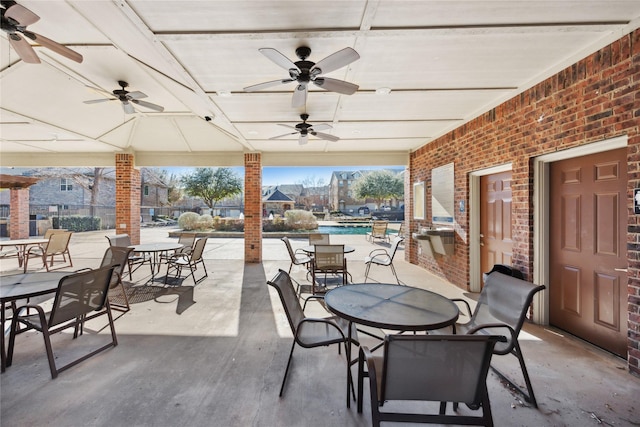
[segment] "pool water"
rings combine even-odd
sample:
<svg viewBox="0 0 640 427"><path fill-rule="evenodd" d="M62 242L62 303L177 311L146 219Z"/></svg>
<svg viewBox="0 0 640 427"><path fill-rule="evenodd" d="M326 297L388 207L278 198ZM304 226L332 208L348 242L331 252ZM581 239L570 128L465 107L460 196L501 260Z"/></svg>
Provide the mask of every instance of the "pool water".
<svg viewBox="0 0 640 427"><path fill-rule="evenodd" d="M322 233L338 235L366 235L366 233L370 231L370 227L368 226L357 227L351 226L352 227L346 226L347 227L339 226L318 226L318 233Z"/></svg>

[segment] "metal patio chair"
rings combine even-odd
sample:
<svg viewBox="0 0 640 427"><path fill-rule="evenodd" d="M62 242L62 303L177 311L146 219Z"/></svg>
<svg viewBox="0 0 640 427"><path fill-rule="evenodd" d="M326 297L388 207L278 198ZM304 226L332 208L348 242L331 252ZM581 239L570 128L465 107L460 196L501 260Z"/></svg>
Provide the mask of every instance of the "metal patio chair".
<svg viewBox="0 0 640 427"><path fill-rule="evenodd" d="M365 259L365 277L364 281L366 282L372 265L385 266L390 267L395 277L398 284L400 284L400 282L393 264L393 260L399 245L405 240L401 237L395 237L391 247L389 251L383 248L376 249L370 252L368 256Z"/></svg>
<svg viewBox="0 0 640 427"><path fill-rule="evenodd" d="M203 256L204 249L208 238L204 237L197 240L194 245L193 249L189 255L181 255L167 259L167 273L164 279L164 283L166 284L171 270L175 270L176 273L174 278L180 277L183 268L188 268L191 272L187 277L192 276L195 285L207 277L208 275L204 261ZM195 272L198 268L199 263L204 271L203 276L196 280L195 276Z"/></svg>
<svg viewBox="0 0 640 427"><path fill-rule="evenodd" d="M107 296L114 268L113 265L93 270L71 274L60 279L51 311L47 314L40 305L25 305L18 308L12 320L7 357L7 367L12 364L16 334L32 329L42 333L52 378L55 379L59 373L106 349L117 345L117 339L112 314ZM108 315L111 337L110 342L60 367L57 366L51 343L51 335L69 328L74 328L73 340L79 336L78 332L84 322L102 315ZM23 324L25 328L18 330L18 323ZM36 310L36 314L29 315L31 309Z"/></svg>
<svg viewBox="0 0 640 427"><path fill-rule="evenodd" d="M323 318L310 318L305 315L290 277L285 271L279 270L275 277L266 283L277 290L293 334L293 341L287 364L281 386L279 396L282 397L294 350L296 344L304 348L312 348L338 344L340 349L340 344L348 345L349 327L351 327L352 342L359 346L355 324L349 326L349 322L336 316ZM351 362L346 359L347 368Z"/></svg>
<svg viewBox="0 0 640 427"><path fill-rule="evenodd" d="M129 280L132 280L132 273L136 271L140 266L149 261L149 260L144 254L138 253L130 252L129 257L127 262L127 266L129 274ZM127 247L132 246L130 236L127 234L118 234L114 236L105 236L109 242L110 246L121 247Z"/></svg>
<svg viewBox="0 0 640 427"><path fill-rule="evenodd" d="M518 337L535 294L546 287L542 285L538 285L494 271L488 275L474 311L472 314L468 301L461 299L452 299L452 301L463 302L471 319L465 324L457 323L454 327L454 333L469 334L500 335L506 336L506 341L496 344L493 354L502 355L512 354L518 359L527 389L526 392L494 367L492 367L493 371L523 395L525 400L537 408L537 403L519 342Z"/></svg>
<svg viewBox="0 0 640 427"><path fill-rule="evenodd" d="M133 249L127 247L111 246L106 249L99 268L114 266L114 271L110 281L109 292L109 300L111 309L123 312L129 311L130 307L127 294L122 281L122 276L127 265L129 256ZM113 291L119 287L119 292L121 292L124 303L115 302L114 293ZM91 270L87 268L87 269L78 270L77 272Z"/></svg>
<svg viewBox="0 0 640 427"><path fill-rule="evenodd" d="M382 422L398 422L477 425L493 426L493 422L486 380L494 346L500 340L505 337L484 335L480 336L460 335L386 335L383 354L375 356L365 345L360 350L358 364L358 388L357 411L361 414L363 409L364 378L368 376L371 401L372 424L377 427ZM384 411L384 405L394 401L424 401L440 403L438 413L426 412L426 408L417 412L414 407L413 412ZM473 410L482 409L482 416L446 414L447 402L452 402L455 411L459 402L464 403Z"/></svg>
<svg viewBox="0 0 640 427"><path fill-rule="evenodd" d="M69 250L69 244L72 233L73 232L57 230L49 234L48 242L43 245L33 246L26 252L24 261L25 265L24 269L27 270L28 262L30 258L41 258L44 266L47 271L51 271L54 263L56 261L56 257L62 257L62 263L65 264L56 268L73 267L73 264Z"/></svg>
<svg viewBox="0 0 640 427"><path fill-rule="evenodd" d="M366 238L369 242L373 243L377 240L381 240L385 242L389 242L389 236L387 235L388 221L376 220L372 222L371 231L366 233Z"/></svg>
<svg viewBox="0 0 640 427"><path fill-rule="evenodd" d="M347 277L348 273L347 268L347 260L344 251L344 245L315 245L314 255L311 262L312 288L312 294L317 294L317 284L316 279L318 275L324 275L324 289L327 285L327 278L328 274L342 277L341 284L347 284Z"/></svg>

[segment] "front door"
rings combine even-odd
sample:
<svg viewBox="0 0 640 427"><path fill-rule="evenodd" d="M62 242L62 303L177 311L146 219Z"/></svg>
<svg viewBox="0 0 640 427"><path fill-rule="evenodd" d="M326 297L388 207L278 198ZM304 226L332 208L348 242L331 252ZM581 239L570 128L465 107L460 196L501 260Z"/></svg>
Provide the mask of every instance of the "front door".
<svg viewBox="0 0 640 427"><path fill-rule="evenodd" d="M481 213L480 226L480 246L481 272L485 273L490 271L495 264L511 265L513 248L512 231L512 193L511 188L512 174L511 170L490 175L482 176L480 180L481 189L480 196Z"/></svg>
<svg viewBox="0 0 640 427"><path fill-rule="evenodd" d="M627 353L627 313L626 240L627 205L626 189L627 185L626 148L551 163L550 168L550 230L549 241L550 277L549 281L550 301L550 323L590 342L625 358Z"/></svg>

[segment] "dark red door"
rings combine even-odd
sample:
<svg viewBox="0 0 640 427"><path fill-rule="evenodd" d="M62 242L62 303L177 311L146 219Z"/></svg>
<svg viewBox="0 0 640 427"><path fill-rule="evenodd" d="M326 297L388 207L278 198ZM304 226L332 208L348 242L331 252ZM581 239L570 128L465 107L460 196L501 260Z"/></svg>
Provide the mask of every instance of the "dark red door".
<svg viewBox="0 0 640 427"><path fill-rule="evenodd" d="M626 224L627 220L626 199L627 176L626 167L626 148L551 163L550 222L550 281L550 323L603 348L623 357L627 354L627 317L626 254Z"/></svg>

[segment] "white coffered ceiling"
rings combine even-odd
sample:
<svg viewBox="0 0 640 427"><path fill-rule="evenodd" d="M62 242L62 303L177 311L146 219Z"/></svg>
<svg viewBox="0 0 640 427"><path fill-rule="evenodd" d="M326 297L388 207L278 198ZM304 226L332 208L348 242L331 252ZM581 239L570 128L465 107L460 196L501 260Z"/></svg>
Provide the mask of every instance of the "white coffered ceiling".
<svg viewBox="0 0 640 427"><path fill-rule="evenodd" d="M85 57L80 65L42 47L35 47L42 64L25 64L9 46L5 32L0 39L0 164L4 166L88 165L113 164L115 152L134 152L138 166L205 166L242 165L243 152L262 151L264 165L347 165L404 164L411 152L640 26L640 1L543 0L465 1L396 0L288 1L256 0L201 1L111 0L25 1L18 2L42 18L27 28L66 45ZM243 92L245 86L288 77L288 73L259 53L258 48L273 47L293 61L298 46L308 46L313 51L308 59L315 62L347 46L356 50L361 58L348 66L329 73L328 77L356 83L360 90L350 96L323 91L312 86L305 108L291 108L292 83L250 93ZM129 90L145 92L147 101L164 106L162 114L148 110L126 116L118 101L87 105L83 101L105 96L87 86L113 91L119 79L129 83ZM295 136L274 140L268 138L288 132L278 124L296 125L305 111L311 124L328 123L340 141L331 142L311 137L308 144L300 147ZM376 95L376 88L391 88L389 95Z"/></svg>

